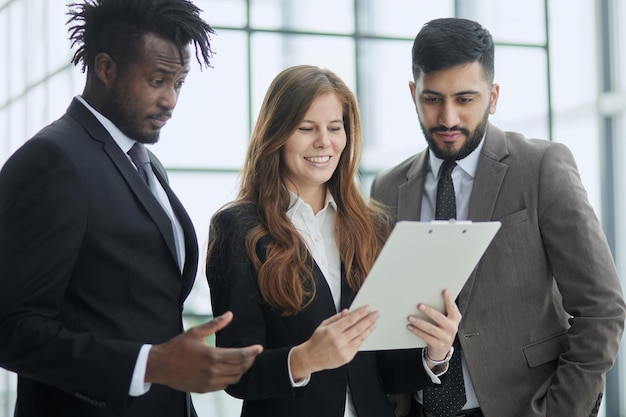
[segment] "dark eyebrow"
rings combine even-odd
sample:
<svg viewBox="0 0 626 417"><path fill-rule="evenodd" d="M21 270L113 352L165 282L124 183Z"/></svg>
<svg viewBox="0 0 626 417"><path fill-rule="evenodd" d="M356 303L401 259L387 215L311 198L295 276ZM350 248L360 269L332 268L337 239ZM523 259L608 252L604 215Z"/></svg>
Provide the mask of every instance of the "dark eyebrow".
<svg viewBox="0 0 626 417"><path fill-rule="evenodd" d="M174 76L178 74L178 71L173 71L162 68L157 68L152 71L152 74L161 74L169 76ZM182 76L186 76L189 74L190 70L188 69L181 74Z"/></svg>
<svg viewBox="0 0 626 417"><path fill-rule="evenodd" d="M478 91L472 90L465 90L467 91L462 91L454 94L454 96L467 95L478 95L482 94Z"/></svg>
<svg viewBox="0 0 626 417"><path fill-rule="evenodd" d="M421 95L443 95L437 92L432 90L426 90L428 89L421 91Z"/></svg>
<svg viewBox="0 0 626 417"><path fill-rule="evenodd" d="M453 96L472 95L478 95L482 94L478 91L474 90L464 90L466 91L461 91L453 94ZM422 95L429 95L427 94L442 96L442 94L436 91L430 90L423 90L421 94Z"/></svg>

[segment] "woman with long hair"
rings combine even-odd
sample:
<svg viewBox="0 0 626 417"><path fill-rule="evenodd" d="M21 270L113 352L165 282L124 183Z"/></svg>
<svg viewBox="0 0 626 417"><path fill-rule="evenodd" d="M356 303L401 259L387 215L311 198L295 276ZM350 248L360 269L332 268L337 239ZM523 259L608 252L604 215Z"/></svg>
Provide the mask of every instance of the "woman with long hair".
<svg viewBox="0 0 626 417"><path fill-rule="evenodd" d="M451 348L461 316L453 300L445 291L446 315L424 305L419 308L430 318L430 322L412 316L407 323L408 329L427 343L426 354L420 349L396 351L358 352L359 347L376 326L377 313L365 307L347 311L389 234L388 222L384 210L373 202L368 203L360 192L357 179L362 143L360 114L357 99L343 81L329 70L304 65L287 68L274 79L267 92L247 151L237 198L216 213L211 221L206 269L214 315L233 311L233 322L217 334L217 346L228 347L262 344L265 348L239 382L226 388L228 393L244 400L242 416L323 416L378 417L395 416L387 394L415 391L442 381L438 378L448 369L444 359L450 356Z"/></svg>

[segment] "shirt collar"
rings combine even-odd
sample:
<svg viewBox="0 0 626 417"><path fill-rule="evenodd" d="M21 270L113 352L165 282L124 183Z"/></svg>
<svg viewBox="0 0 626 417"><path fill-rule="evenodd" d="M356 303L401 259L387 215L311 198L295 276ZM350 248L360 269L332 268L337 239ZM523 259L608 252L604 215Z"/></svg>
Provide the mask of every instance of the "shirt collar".
<svg viewBox="0 0 626 417"><path fill-rule="evenodd" d="M287 216L291 219L305 206L310 208L310 205L303 200L301 198L291 191L289 191L290 199L290 203L289 208L287 211ZM326 200L323 209L319 211L321 212L325 210L330 207L336 212L337 208L336 201L328 189L326 195Z"/></svg>
<svg viewBox="0 0 626 417"><path fill-rule="evenodd" d="M484 135L479 144L469 155L462 159L456 161L457 165L472 178L475 177L480 157L480 154L484 145L485 139ZM429 152L429 163L431 171L436 178L438 177L440 168L443 162L443 160L435 156L433 152Z"/></svg>
<svg viewBox="0 0 626 417"><path fill-rule="evenodd" d="M74 97L81 102L97 119L107 131L111 136L124 153L127 153L130 149L136 142L136 141L128 137L107 118L92 107L83 97L79 95Z"/></svg>

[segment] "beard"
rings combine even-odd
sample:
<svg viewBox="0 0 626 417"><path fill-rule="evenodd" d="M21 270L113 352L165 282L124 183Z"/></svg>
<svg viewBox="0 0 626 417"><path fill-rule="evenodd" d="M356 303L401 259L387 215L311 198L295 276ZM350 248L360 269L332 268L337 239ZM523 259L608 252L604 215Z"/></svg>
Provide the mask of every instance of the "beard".
<svg viewBox="0 0 626 417"><path fill-rule="evenodd" d="M420 119L420 125L431 152L438 158L444 160L460 160L466 157L470 154L477 148L485 134L488 122L490 112L491 102L485 112L483 118L473 131L459 126L455 126L451 128L447 128L443 126L439 126L427 129ZM461 132L466 136L466 140L459 151L454 151L438 147L437 143L432 135L437 132L452 132L450 131Z"/></svg>
<svg viewBox="0 0 626 417"><path fill-rule="evenodd" d="M149 130L151 131L142 130L141 125L144 120L151 117L157 117L160 115L150 115L143 117L134 105L132 100L124 93L117 83L114 84L110 95L106 101L104 107L106 117L114 123L117 128L130 138L144 144L153 144L159 141L160 130Z"/></svg>

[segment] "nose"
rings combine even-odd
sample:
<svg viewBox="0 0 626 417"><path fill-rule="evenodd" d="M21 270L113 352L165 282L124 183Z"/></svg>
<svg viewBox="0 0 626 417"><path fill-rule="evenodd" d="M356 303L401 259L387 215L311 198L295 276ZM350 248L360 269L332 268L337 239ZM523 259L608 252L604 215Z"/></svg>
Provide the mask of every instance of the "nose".
<svg viewBox="0 0 626 417"><path fill-rule="evenodd" d="M325 148L329 146L330 146L331 142L329 133L325 130L321 129L316 137L316 139L314 143L314 146L318 148Z"/></svg>
<svg viewBox="0 0 626 417"><path fill-rule="evenodd" d="M439 117L439 123L447 128L451 128L460 124L459 113L454 103L452 102L444 102L441 108L441 111Z"/></svg>
<svg viewBox="0 0 626 417"><path fill-rule="evenodd" d="M178 90L172 86L163 89L159 97L159 106L163 108L168 110L172 110L175 108L179 94Z"/></svg>

